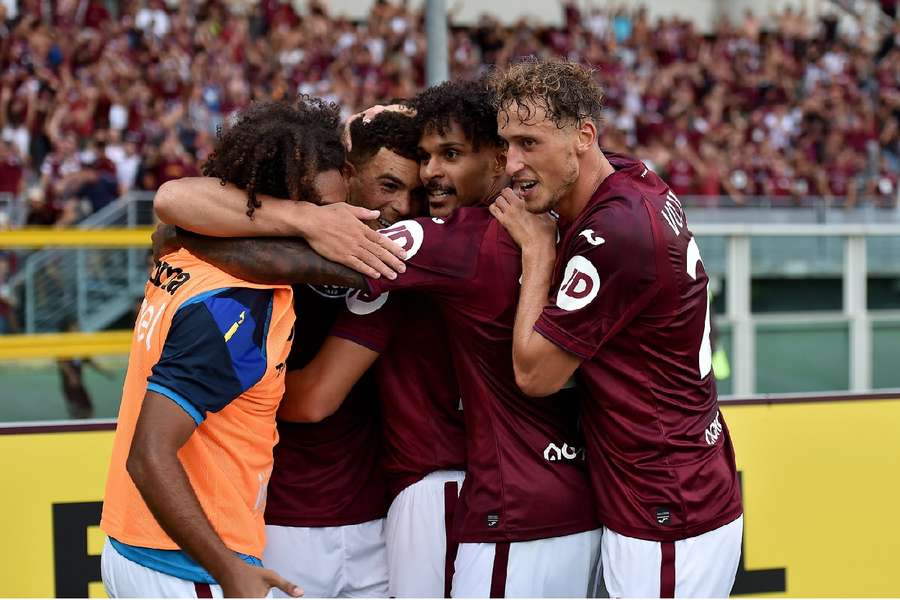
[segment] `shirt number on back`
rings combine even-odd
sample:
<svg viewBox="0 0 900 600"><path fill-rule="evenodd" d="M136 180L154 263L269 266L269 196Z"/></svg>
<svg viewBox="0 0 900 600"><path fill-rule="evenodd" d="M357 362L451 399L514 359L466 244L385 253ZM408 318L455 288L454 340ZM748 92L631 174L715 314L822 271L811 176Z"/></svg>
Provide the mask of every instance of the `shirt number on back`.
<svg viewBox="0 0 900 600"><path fill-rule="evenodd" d="M710 323L710 305L707 287L707 298L704 331L699 352L699 368L701 379L705 379L711 370L712 364L712 355L710 337L711 326ZM697 265L702 263L700 252L695 238L693 236L688 244L687 253L687 261L686 270L688 275L695 280L697 279Z"/></svg>

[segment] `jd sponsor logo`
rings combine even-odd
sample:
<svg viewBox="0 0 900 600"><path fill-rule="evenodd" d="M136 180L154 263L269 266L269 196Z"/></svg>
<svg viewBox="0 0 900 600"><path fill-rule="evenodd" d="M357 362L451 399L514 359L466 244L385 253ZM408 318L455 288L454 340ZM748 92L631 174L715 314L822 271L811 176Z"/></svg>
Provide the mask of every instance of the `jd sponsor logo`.
<svg viewBox="0 0 900 600"><path fill-rule="evenodd" d="M556 301L558 307L568 311L575 311L588 305L598 294L600 287L600 279L596 268L589 260L579 255L571 258L566 267L561 285L558 291Z"/></svg>

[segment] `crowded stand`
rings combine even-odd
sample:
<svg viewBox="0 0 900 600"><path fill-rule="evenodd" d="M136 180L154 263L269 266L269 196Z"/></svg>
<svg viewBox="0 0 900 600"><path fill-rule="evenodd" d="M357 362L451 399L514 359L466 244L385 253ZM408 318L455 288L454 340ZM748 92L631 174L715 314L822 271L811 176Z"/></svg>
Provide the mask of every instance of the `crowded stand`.
<svg viewBox="0 0 900 600"><path fill-rule="evenodd" d="M74 224L130 190L152 191L168 180L198 174L220 127L249 102L301 92L338 102L346 116L386 99L409 97L425 86L425 16L401 3L375 1L366 20L357 23L331 13L324 2L217 0L182 2L150 0L123 2L114 15L103 0L6 0L0 4L0 129L0 211L7 211L0 226ZM492 65L506 65L522 56L563 56L595 66L606 93L604 147L637 155L669 181L677 193L709 205L744 205L765 196L768 205L896 206L900 154L900 23L886 33L826 16L816 19L789 9L774 15L746 14L741 23L719 22L710 33L700 33L690 21L673 18L651 21L645 8L581 10L575 3L562 3L563 26L552 27L523 20L508 27L489 15L471 27L452 26L449 53L451 78L475 77ZM10 219L8 206L20 204L20 219Z"/></svg>

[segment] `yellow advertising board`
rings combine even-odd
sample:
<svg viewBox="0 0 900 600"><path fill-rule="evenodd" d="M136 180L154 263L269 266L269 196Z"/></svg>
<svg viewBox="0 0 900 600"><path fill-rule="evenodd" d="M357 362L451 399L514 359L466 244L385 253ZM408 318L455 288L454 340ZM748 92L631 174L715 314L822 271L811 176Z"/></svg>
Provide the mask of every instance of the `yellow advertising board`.
<svg viewBox="0 0 900 600"><path fill-rule="evenodd" d="M900 393L895 397L868 396L723 404L724 416L734 439L745 499L744 553L734 593L758 596L900 596L900 579L894 574L900 551L900 480ZM103 487L113 435L110 424L70 426L0 429L0 521L4 542L0 551L0 597L103 596L98 558L104 539L98 528Z"/></svg>
<svg viewBox="0 0 900 600"><path fill-rule="evenodd" d="M67 425L0 429L0 528L4 542L0 547L0 597L105 597L100 579L100 553L105 539L99 528L101 504L114 434L112 423L75 425L71 422Z"/></svg>
<svg viewBox="0 0 900 600"><path fill-rule="evenodd" d="M900 551L900 394L893 398L843 399L724 405L722 410L734 441L738 468L742 474L745 514L744 549L741 572L734 591L762 595L779 579L779 570L783 570L784 586L778 596L821 597L900 596L900 581L895 567Z"/></svg>

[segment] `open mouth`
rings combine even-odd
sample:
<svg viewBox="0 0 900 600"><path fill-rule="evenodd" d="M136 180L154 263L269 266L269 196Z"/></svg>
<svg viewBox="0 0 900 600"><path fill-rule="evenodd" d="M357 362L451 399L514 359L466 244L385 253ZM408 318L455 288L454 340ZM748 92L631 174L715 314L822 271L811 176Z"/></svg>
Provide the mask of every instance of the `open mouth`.
<svg viewBox="0 0 900 600"><path fill-rule="evenodd" d="M377 221L382 228L387 228L393 225L394 224L387 220L383 217L378 217Z"/></svg>
<svg viewBox="0 0 900 600"><path fill-rule="evenodd" d="M447 198L455 195L455 190L451 188L434 188L427 191L428 198L431 200L442 201Z"/></svg>
<svg viewBox="0 0 900 600"><path fill-rule="evenodd" d="M530 191L534 189L538 182L534 180L519 180L514 182L513 191L520 197L524 198L528 195Z"/></svg>

